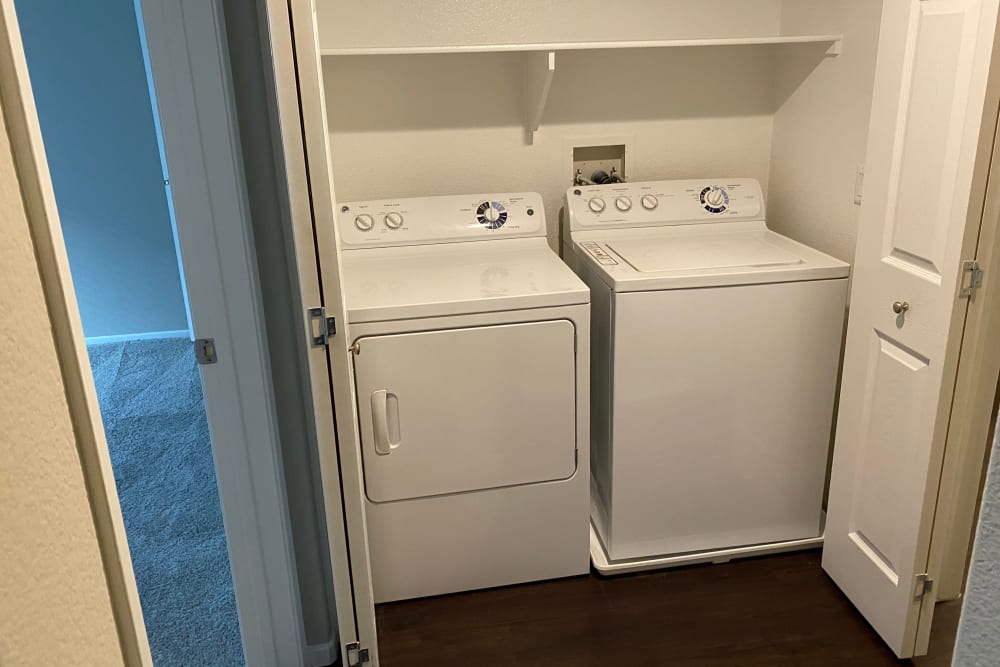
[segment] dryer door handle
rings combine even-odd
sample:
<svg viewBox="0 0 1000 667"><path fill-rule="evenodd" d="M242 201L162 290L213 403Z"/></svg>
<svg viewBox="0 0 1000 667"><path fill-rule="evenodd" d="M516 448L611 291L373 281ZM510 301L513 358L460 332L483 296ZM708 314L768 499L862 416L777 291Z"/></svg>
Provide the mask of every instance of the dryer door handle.
<svg viewBox="0 0 1000 667"><path fill-rule="evenodd" d="M371 402L374 437L374 445L376 453L382 455L388 455L399 446L399 442L394 443L390 441L389 428L388 401L389 394L387 390L376 390L371 395Z"/></svg>

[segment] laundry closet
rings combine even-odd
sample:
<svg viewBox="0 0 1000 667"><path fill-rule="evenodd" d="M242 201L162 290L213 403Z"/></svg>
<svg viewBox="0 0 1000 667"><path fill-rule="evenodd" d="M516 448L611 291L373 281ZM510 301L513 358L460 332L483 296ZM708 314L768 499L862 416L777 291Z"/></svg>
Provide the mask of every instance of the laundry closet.
<svg viewBox="0 0 1000 667"><path fill-rule="evenodd" d="M364 336L407 332L351 320L351 272L373 247L389 201L469 194L470 215L488 228L501 227L510 215L546 223L502 232L545 239L551 253L564 253L567 193L603 169L630 184L667 181L758 183L767 228L852 267L851 308L831 321L832 341L846 331L834 451L826 468L824 568L898 657L925 653L935 601L957 597L961 591L975 499L962 490L977 484L982 458L952 443L948 422L967 309L978 278L966 263L975 257L997 113L998 70L991 63L997 14L997 0L675 0L667 2L368 2L290 0L290 15L272 17L272 36L292 28L292 40L273 38L285 158L300 196L292 211L303 301L323 304L305 320L314 345L330 352L310 359L342 650L348 665L377 660L374 607L379 598L378 514L399 497L374 486L366 440L383 456L398 446L398 428L389 425L381 435L373 414L392 423L395 397L357 371L366 360ZM396 531L422 529L405 511L391 523ZM466 240L460 221L447 228L449 241ZM425 347L416 345L412 364L423 369ZM417 243L440 243L440 237L413 232ZM384 222L387 229L406 229L402 217ZM333 396L324 395L324 378L332 378ZM580 304L566 301L545 304L556 309ZM405 467L391 473L410 484ZM411 576L402 563L392 576ZM392 368L408 364L405 356L393 359Z"/></svg>

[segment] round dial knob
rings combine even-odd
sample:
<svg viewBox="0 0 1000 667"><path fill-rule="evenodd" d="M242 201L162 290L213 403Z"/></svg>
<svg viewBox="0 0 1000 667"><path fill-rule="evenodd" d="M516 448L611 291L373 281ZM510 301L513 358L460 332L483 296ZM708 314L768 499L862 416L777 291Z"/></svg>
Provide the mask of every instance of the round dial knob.
<svg viewBox="0 0 1000 667"><path fill-rule="evenodd" d="M653 210L657 208L658 204L658 200L656 196L647 194L641 197L641 204L644 209L649 210Z"/></svg>
<svg viewBox="0 0 1000 667"><path fill-rule="evenodd" d="M703 189L699 196L702 206L709 212L715 214L720 214L725 212L728 208L730 201L729 193L724 188L717 186L708 186Z"/></svg>
<svg viewBox="0 0 1000 667"><path fill-rule="evenodd" d="M362 231L368 231L372 229L374 225L374 220L372 216L368 214L361 214L356 217L354 221L356 228Z"/></svg>
<svg viewBox="0 0 1000 667"><path fill-rule="evenodd" d="M495 201L483 201L476 210L476 218L479 223L488 229L493 230L501 228L507 220L508 214L503 204Z"/></svg>
<svg viewBox="0 0 1000 667"><path fill-rule="evenodd" d="M622 212L626 212L630 210L632 206L632 200L625 196L618 196L615 200L615 205L618 210Z"/></svg>
<svg viewBox="0 0 1000 667"><path fill-rule="evenodd" d="M390 212L384 216L384 225L390 229L399 229L403 224L403 216L397 212Z"/></svg>
<svg viewBox="0 0 1000 667"><path fill-rule="evenodd" d="M599 213L605 210L606 204L602 198L598 197L592 197L588 202L588 206L592 212Z"/></svg>

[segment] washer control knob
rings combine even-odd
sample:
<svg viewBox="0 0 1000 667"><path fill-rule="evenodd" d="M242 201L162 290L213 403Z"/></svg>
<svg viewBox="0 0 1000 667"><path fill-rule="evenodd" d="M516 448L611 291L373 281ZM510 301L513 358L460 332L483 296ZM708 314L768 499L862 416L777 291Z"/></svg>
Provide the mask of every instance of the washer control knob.
<svg viewBox="0 0 1000 667"><path fill-rule="evenodd" d="M641 197L641 204L643 208L650 211L656 209L658 205L658 200L656 196L647 194Z"/></svg>
<svg viewBox="0 0 1000 667"><path fill-rule="evenodd" d="M705 198L707 203L714 207L722 206L725 202L725 192L720 188L714 188L708 192Z"/></svg>
<svg viewBox="0 0 1000 667"><path fill-rule="evenodd" d="M618 210L622 212L628 212L632 207L632 202L630 198L624 195L616 197L615 201L615 205Z"/></svg>
<svg viewBox="0 0 1000 667"><path fill-rule="evenodd" d="M374 220L372 216L368 214L361 214L356 217L354 221L356 228L362 231L368 231L372 229L374 225Z"/></svg>
<svg viewBox="0 0 1000 667"><path fill-rule="evenodd" d="M403 216L397 212L390 212L384 216L384 223L386 227L393 230L398 229L403 225Z"/></svg>
<svg viewBox="0 0 1000 667"><path fill-rule="evenodd" d="M598 197L593 197L588 201L588 205L591 211L598 213L603 212L606 206L605 202L602 198Z"/></svg>

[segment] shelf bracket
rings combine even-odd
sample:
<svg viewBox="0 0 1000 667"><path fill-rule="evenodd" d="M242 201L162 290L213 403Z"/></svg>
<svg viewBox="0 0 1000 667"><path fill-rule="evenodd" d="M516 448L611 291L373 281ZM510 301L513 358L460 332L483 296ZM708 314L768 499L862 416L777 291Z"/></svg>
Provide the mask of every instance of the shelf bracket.
<svg viewBox="0 0 1000 667"><path fill-rule="evenodd" d="M540 127L555 70L555 51L539 51L526 53L525 74L526 92L525 96L526 112L526 142L530 145L534 143L534 134Z"/></svg>
<svg viewBox="0 0 1000 667"><path fill-rule="evenodd" d="M840 56L842 54L843 44L843 39L838 39L832 43L828 49L825 55L828 58L832 58Z"/></svg>

